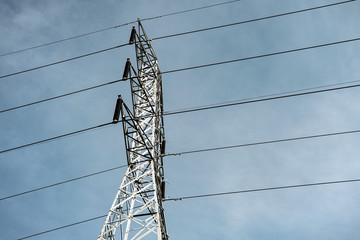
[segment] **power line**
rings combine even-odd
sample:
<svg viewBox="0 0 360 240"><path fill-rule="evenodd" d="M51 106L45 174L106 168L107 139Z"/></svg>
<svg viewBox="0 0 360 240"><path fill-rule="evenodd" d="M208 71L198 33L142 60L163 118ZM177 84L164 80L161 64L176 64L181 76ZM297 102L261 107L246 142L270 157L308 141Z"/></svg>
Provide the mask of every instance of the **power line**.
<svg viewBox="0 0 360 240"><path fill-rule="evenodd" d="M254 97L250 97L237 100L228 101L214 104L210 104L189 108L185 108L176 110L176 112L181 111L185 111L190 110L196 108L200 109L208 107L213 107L215 106L229 104L238 103L251 100L255 100L261 98L265 98L282 95L303 92L309 90L322 89L328 87L343 85L347 84L352 83L360 82L360 80L355 80L353 81L348 81L337 83L325 85L318 86L316 87L312 87L294 90L269 94ZM164 113L170 112L174 112L172 111L167 111ZM355 88L355 85L348 85L350 86L354 86Z"/></svg>
<svg viewBox="0 0 360 240"><path fill-rule="evenodd" d="M72 178L67 180L52 184L37 188L19 193L0 198L0 201L19 196L37 191L53 187L67 183L90 177L108 172L123 168L129 166L127 165L121 165L123 166L119 166L104 170L96 172L78 177Z"/></svg>
<svg viewBox="0 0 360 240"><path fill-rule="evenodd" d="M49 138L23 145L7 149L0 151L0 154L12 151L21 149L27 147L43 143L49 142L55 140L73 135L82 133L99 128L101 128L115 123L111 122L110 122L108 123L102 124L87 128L79 130L64 134Z"/></svg>
<svg viewBox="0 0 360 240"><path fill-rule="evenodd" d="M163 70L162 74L166 74L196 69L209 67L237 62L245 61L255 59L272 56L295 52L324 47L329 46L346 43L360 40L360 38L355 38L351 39L323 44L318 45L314 45L306 47L288 50L259 55L251 56L252 57L241 58L230 60L219 62L207 64L195 66L176 69L164 71ZM129 78L124 79L116 80L113 81L79 90L64 94L49 98L34 102L2 110L0 112L1 113L21 108L40 103L48 101L67 96L82 92L101 87L106 85L110 85L118 82L128 80Z"/></svg>
<svg viewBox="0 0 360 240"><path fill-rule="evenodd" d="M62 63L89 56L104 52L118 48L120 48L131 44L127 43L125 44L123 44L108 48L93 52L78 56L63 60L54 62L36 67L20 71L4 75L0 76L0 78L4 78L16 75L23 73L32 71L40 69L51 66Z"/></svg>
<svg viewBox="0 0 360 240"><path fill-rule="evenodd" d="M43 44L38 45L14 51L6 53L0 55L0 57L2 57L18 53L31 50L34 49L51 45L58 43L63 42L74 39L97 33L112 29L119 27L125 26L136 22L137 21L134 21L126 23L120 25L106 28L97 30L90 32L63 39L50 42Z"/></svg>
<svg viewBox="0 0 360 240"><path fill-rule="evenodd" d="M360 129L356 130L346 131L329 133L314 135L306 136L290 138L281 139L273 140L258 142L242 144L226 146L203 149L202 149L187 151L176 153L170 153L163 155L166 156L175 156L189 154L204 152L213 151L223 150L228 149L244 147L269 144L285 142L302 140L316 138L326 137L349 134L360 133Z"/></svg>
<svg viewBox="0 0 360 240"><path fill-rule="evenodd" d="M55 231L59 230L73 226L88 222L105 217L108 215L102 215L97 217L91 218L81 221L70 224L55 228L45 231L30 235L20 238L17 240L21 240L30 238L44 234Z"/></svg>
<svg viewBox="0 0 360 240"><path fill-rule="evenodd" d="M136 23L138 21L131 21L125 23L113 26L100 29L82 34L76 35L72 37L62 39L42 44L31 47L13 51L14 52L3 53L5 54L0 54L0 57L22 52L42 47L47 46L66 41L86 36L98 33L105 31L122 27L126 26L130 24ZM140 19L142 21L147 21L156 19L169 16L185 13L213 7L227 4L242 1L240 0L232 0L234 1L229 1L205 6L186 10L175 12L170 13L162 15L151 17Z"/></svg>
<svg viewBox="0 0 360 240"><path fill-rule="evenodd" d="M72 182L86 178L92 177L93 176L102 174L108 172L123 168L128 167L128 165L123 165L119 166L111 168L104 170L99 171L85 175L77 177L62 181L52 184L37 188L29 190L15 194L0 198L0 201L16 197L30 193L42 190L60 185L67 183Z"/></svg>
<svg viewBox="0 0 360 240"><path fill-rule="evenodd" d="M360 40L360 38L354 38L352 39L351 39L339 41L328 43L316 45L300 48L271 53L258 55L249 57L241 58L230 60L213 63L195 66L189 67L173 70L162 72L162 74L172 73L182 71L184 71L196 69L208 67L219 65L232 63L237 62L250 60L260 58L290 53L301 51L318 48L330 46L335 45L352 42Z"/></svg>
<svg viewBox="0 0 360 240"><path fill-rule="evenodd" d="M78 90L71 92L63 94L48 98L33 102L17 106L2 110L0 110L0 113L2 113L14 110L21 108L26 107L53 100L64 97L79 93L94 89L101 87L128 80L128 78L124 79L120 79L105 83Z"/></svg>
<svg viewBox="0 0 360 240"><path fill-rule="evenodd" d="M287 98L307 95L327 92L340 90L352 88L360 87L360 84L351 85L327 89L312 91L293 94L265 98L236 102L216 105L204 107L194 108L182 110L174 111L168 111L163 114L165 116L169 115L173 115L207 110L233 106L253 103L267 101L282 99ZM54 140L73 135L86 132L87 131L106 126L115 123L113 122L107 123L88 128L72 132L54 137L35 142L7 149L0 151L0 154L11 151L16 150L30 146Z"/></svg>
<svg viewBox="0 0 360 240"><path fill-rule="evenodd" d="M239 105L254 103L259 102L269 101L281 99L308 95L321 93L335 91L347 89L360 87L360 84L353 84L355 85L351 85L345 86L332 88L319 90L304 92L298 93L279 96L271 97L256 99L252 99L248 100L229 103L215 105L202 107L192 108L182 110L172 111L168 111L163 114L164 116L168 115L172 115L186 113L197 111L200 111L214 109Z"/></svg>
<svg viewBox="0 0 360 240"><path fill-rule="evenodd" d="M230 145L226 146L194 150L175 153L168 153L162 156L164 157L173 156L178 156L188 154L200 153L205 152L222 150L236 148L247 147L252 146L269 144L285 142L302 140L315 138L326 137L349 134L358 133L360 132L360 130L351 130L353 131L348 131L329 133L314 135L298 137L281 139L272 140L259 142L248 143L235 145ZM107 172L120 168L126 167L128 165L123 165L125 166L116 167L105 170L98 172L93 173L83 176L71 179L42 187L16 194L1 198L0 197L0 201L3 200L21 195L51 187L70 182L89 177Z"/></svg>
<svg viewBox="0 0 360 240"><path fill-rule="evenodd" d="M307 184L291 185L274 187L264 188L252 189L236 191L229 192L215 193L209 194L195 195L182 197L174 198L169 198L163 200L165 201L174 201L190 199L199 198L209 197L220 196L235 194L247 193L254 192L268 191L285 189L298 188L316 186L324 185L337 184L345 183L358 182L360 181L360 179L350 179L348 180L344 180L325 182L311 183Z"/></svg>
<svg viewBox="0 0 360 240"><path fill-rule="evenodd" d="M269 191L278 190L309 187L337 184L350 183L359 182L360 180L360 179L349 179L347 180L331 181L325 182L321 182L305 184L293 185L280 186L276 187L263 188L243 190L227 192L215 193L198 195L186 196L174 198L169 198L163 200L165 201L175 201L192 199L209 197L222 196L236 194L241 194L255 192ZM104 215L92 218L91 218L81 221L55 228L49 230L34 234L24 237L17 239L20 240L25 239L51 232L77 225L98 219L104 217L108 216L107 215Z"/></svg>
<svg viewBox="0 0 360 240"><path fill-rule="evenodd" d="M352 2L356 0L349 0L334 4L330 4L311 8L290 12L266 17L250 20L234 23L223 25L191 31L180 33L162 36L154 38L152 40L158 40L188 34L221 28L246 23L258 21L271 18L279 17L302 12L328 7L345 3ZM131 43L126 43L120 45L97 51L82 55L67 59L55 62L40 66L20 71L0 76L0 78L4 78L39 69L47 67L66 62L81 58L100 53L129 45ZM346 41L335 43L336 44L351 41L356 41L354 40L346 40ZM240 60L232 60L228 63L238 61ZM180 71L188 70L190 69L183 69ZM283 53L292 52L292 51L288 51ZM212 67L212 64L207 65ZM300 51L299 49L295 51ZM254 58L259 58L259 56ZM253 58L249 58L248 60ZM328 44L331 45L333 44ZM308 48L309 49L312 47ZM304 50L306 49L301 49ZM272 55L267 55L270 56ZM214 64L217 65L219 64Z"/></svg>
<svg viewBox="0 0 360 240"><path fill-rule="evenodd" d="M258 18L227 24L196 30L184 32L182 33L177 33L165 36L157 37L156 37L151 40L157 40L162 39L179 36L189 34L201 32L211 30L227 27L243 24L248 23L275 18L304 12L325 8L338 5L352 2L357 0L347 0L349 1L345 1L331 4L323 5L315 7L305 9L289 12Z"/></svg>
<svg viewBox="0 0 360 240"><path fill-rule="evenodd" d="M150 20L156 18L165 17L180 14L194 11L204 9L227 4L242 1L240 0L232 0L234 1L230 1L214 4L205 6L191 9L175 12L167 14L166 14L156 17L145 18L144 20Z"/></svg>
<svg viewBox="0 0 360 240"><path fill-rule="evenodd" d="M55 231L70 227L76 225L77 225L91 221L95 220L100 218L107 217L107 215L102 215L100 216L91 218L81 221L70 224L55 228L45 231L34 234L24 237L18 239L16 240L20 240L30 238L44 234ZM133 209L137 209L141 207L139 205L138 207L134 207Z"/></svg>

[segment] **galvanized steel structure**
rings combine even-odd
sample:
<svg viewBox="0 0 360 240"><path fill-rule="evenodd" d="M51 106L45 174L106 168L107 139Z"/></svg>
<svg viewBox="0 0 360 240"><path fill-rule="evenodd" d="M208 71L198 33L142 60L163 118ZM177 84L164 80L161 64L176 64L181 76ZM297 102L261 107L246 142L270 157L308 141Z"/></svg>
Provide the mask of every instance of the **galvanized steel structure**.
<svg viewBox="0 0 360 240"><path fill-rule="evenodd" d="M110 240L119 239L123 240L138 239L152 239L165 240L169 239L166 228L163 205L165 187L163 165L163 155L165 151L165 141L163 121L163 104L161 74L156 56L140 21L138 19L138 28L133 27L130 38L130 43L135 45L137 64L137 71L132 65L129 58L126 63L123 78L130 78L133 108L130 110L119 95L113 119L114 123L121 121L123 126L128 167L100 234L97 240Z"/></svg>

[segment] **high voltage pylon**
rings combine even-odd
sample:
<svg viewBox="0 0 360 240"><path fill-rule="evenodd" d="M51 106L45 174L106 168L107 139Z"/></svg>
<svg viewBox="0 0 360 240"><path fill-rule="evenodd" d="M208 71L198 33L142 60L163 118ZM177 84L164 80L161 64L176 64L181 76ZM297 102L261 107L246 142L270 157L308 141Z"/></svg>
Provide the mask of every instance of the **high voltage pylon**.
<svg viewBox="0 0 360 240"><path fill-rule="evenodd" d="M155 53L139 19L137 29L133 27L130 37L130 43L135 45L137 64L137 72L128 58L125 66L123 78L130 77L133 108L131 112L119 95L116 105L113 121L118 123L120 115L123 127L128 167L99 236L97 240L110 240L119 239L123 240L138 239L152 239L165 240L169 239L167 232L162 202L165 196L165 187L163 165L163 155L165 151L165 139L163 121L163 104L161 74Z"/></svg>

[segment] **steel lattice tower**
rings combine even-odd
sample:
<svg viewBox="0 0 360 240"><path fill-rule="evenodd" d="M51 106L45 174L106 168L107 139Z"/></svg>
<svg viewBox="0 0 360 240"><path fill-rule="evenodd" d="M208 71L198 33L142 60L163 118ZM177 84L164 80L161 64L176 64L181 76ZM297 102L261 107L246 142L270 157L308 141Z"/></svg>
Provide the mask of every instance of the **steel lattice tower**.
<svg viewBox="0 0 360 240"><path fill-rule="evenodd" d="M152 239L165 240L169 239L166 228L163 205L165 187L163 165L163 155L165 151L165 140L163 122L163 104L161 74L156 56L140 21L138 19L138 28L133 27L130 38L130 43L135 45L137 64L137 72L128 59L126 63L123 78L130 78L133 107L132 111L126 106L120 95L118 98L113 121L118 123L120 115L123 126L128 167L100 234L97 240L107 240L120 239L124 240L137 239Z"/></svg>

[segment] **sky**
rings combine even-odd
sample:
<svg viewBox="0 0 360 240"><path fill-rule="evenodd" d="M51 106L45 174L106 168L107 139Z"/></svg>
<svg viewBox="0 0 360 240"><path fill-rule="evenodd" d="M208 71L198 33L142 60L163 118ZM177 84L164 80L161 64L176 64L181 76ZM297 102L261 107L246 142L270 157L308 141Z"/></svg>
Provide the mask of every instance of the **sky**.
<svg viewBox="0 0 360 240"><path fill-rule="evenodd" d="M340 184L164 202L166 222L170 239L242 239L246 240L281 239L347 240L360 238L359 183ZM339 136L303 140L168 157L164 159L166 194L169 198L221 192L360 178L359 133ZM173 153L215 147L360 129L360 115L358 107L360 88L344 90L169 116L164 117L168 153ZM164 111L184 109L309 88L360 80L360 41L356 41L337 45L163 75ZM350 39L359 38L360 2L354 2L317 10L193 34L151 41L158 58L160 69L165 71ZM41 0L0 0L0 54L6 53L136 20L218 3L222 1L108 0L51 1ZM72 178L126 164L126 159L121 125L117 124L50 142L0 154L0 198ZM16 239L72 223L107 214L124 174L124 168L70 183L0 201L0 239ZM131 103L129 82L121 82L90 91L0 114L0 151L6 149L112 121L117 95L121 94L127 104ZM127 46L99 54L45 68L0 79L0 110L20 105L122 78L123 70L127 57L135 64L135 46ZM146 21L142 23L150 38L273 15L338 2L321 0L243 0L220 6ZM122 44L128 41L132 25L125 26L40 48L0 57L0 76ZM105 219L96 220L34 237L28 239L97 239Z"/></svg>

